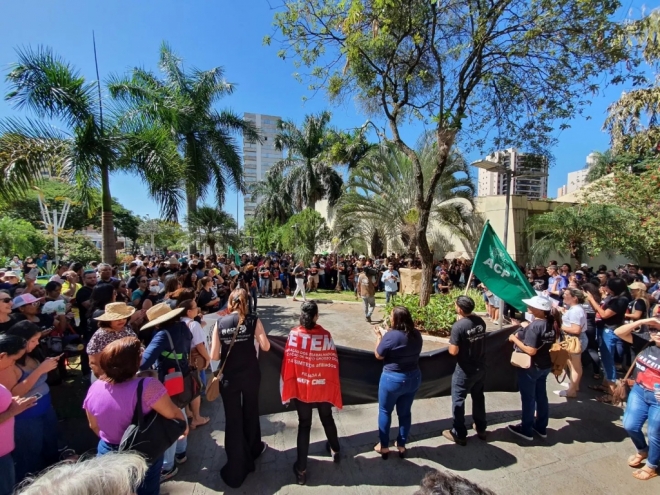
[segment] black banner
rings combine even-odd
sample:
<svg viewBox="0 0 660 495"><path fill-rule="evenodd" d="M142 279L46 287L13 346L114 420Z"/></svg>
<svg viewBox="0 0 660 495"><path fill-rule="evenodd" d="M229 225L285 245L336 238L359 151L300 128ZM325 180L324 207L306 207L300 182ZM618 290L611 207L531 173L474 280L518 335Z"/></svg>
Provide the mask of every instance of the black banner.
<svg viewBox="0 0 660 495"><path fill-rule="evenodd" d="M378 402L378 388L383 362L376 359L373 352L337 346L342 395L344 405L352 405ZM514 329L510 328L488 333L486 337L486 351L487 371L485 389L489 392L509 392L518 390L515 368L510 364L510 358L513 348L507 339ZM260 352L261 384L259 398L260 415L272 414L289 410L282 404L280 394L280 375L286 337L278 336L267 336L271 344L270 352ZM422 353L419 362L422 375L422 384L416 396L417 399L451 395L451 379L456 363L456 358L450 355L446 349Z"/></svg>

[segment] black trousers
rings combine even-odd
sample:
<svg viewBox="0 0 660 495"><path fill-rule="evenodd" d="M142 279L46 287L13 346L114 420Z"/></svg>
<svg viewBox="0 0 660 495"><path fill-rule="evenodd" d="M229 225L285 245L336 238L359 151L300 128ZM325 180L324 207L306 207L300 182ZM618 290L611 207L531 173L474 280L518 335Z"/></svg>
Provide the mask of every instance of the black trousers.
<svg viewBox="0 0 660 495"><path fill-rule="evenodd" d="M454 434L459 438L465 439L467 435L467 429L465 425L465 400L469 392L472 399L472 415L477 431L482 432L486 430L487 426L485 406L484 386L485 378L485 368L474 373L466 374L464 370L457 365L452 377L452 387L451 391L452 397L453 427Z"/></svg>
<svg viewBox="0 0 660 495"><path fill-rule="evenodd" d="M221 470L221 477L226 484L233 488L239 488L249 473L255 470L254 462L262 452L263 446L261 439L258 398L261 375L258 368L235 374L226 374L222 383L221 394L224 406L226 422L225 429L225 449L227 457L227 462Z"/></svg>
<svg viewBox="0 0 660 495"><path fill-rule="evenodd" d="M581 359L583 368L587 367L591 364L594 374L601 374L601 367L599 351L599 344L597 334L597 329L595 324L595 320L592 324L589 320L587 324L586 334L588 338L588 344L587 349L583 350Z"/></svg>
<svg viewBox="0 0 660 495"><path fill-rule="evenodd" d="M316 408L327 438L331 448L335 453L340 451L337 429L332 414L332 405L326 402L316 403L308 403L302 402L296 399L291 399L297 410L299 421L297 440L297 457L296 468L300 471L305 471L307 466L307 461L309 448L313 409Z"/></svg>

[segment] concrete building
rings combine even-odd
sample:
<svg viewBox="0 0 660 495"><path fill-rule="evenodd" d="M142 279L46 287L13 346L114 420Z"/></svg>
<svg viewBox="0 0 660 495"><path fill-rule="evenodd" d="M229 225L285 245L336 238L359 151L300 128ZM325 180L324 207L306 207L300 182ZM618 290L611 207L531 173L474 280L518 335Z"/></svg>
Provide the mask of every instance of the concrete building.
<svg viewBox="0 0 660 495"><path fill-rule="evenodd" d="M557 194L557 198L573 193L583 188L587 184L586 179L590 168L596 161L596 153L590 153L586 158L586 168L573 172L568 173L567 179L567 183L558 189Z"/></svg>
<svg viewBox="0 0 660 495"><path fill-rule="evenodd" d="M496 152L488 156L485 160L496 162L518 173L530 172L536 174L544 174L544 177L512 177L512 195L523 195L530 199L543 199L547 197L548 177L548 160L544 157L537 155L518 152L514 147L506 150ZM506 194L508 186L505 174L478 169L478 184L477 193L478 197L502 195Z"/></svg>
<svg viewBox="0 0 660 495"><path fill-rule="evenodd" d="M275 148L275 138L277 134L277 124L282 118L274 116L250 113L244 113L244 119L255 124L260 131L263 142L249 142L244 139L243 146L244 175L246 186L249 186L264 179L266 173L272 166L283 158L283 153ZM249 193L244 196L244 216L246 220L254 215L256 206L256 202Z"/></svg>

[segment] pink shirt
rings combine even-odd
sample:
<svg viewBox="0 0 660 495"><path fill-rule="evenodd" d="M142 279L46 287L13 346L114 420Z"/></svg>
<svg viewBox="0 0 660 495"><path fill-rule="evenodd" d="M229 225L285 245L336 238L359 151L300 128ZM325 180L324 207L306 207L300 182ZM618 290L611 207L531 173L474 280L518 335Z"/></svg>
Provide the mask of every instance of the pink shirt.
<svg viewBox="0 0 660 495"><path fill-rule="evenodd" d="M15 448L14 437L14 416L0 424L0 458L12 452ZM2 385L0 385L0 412L6 412L12 402L12 395L10 391Z"/></svg>

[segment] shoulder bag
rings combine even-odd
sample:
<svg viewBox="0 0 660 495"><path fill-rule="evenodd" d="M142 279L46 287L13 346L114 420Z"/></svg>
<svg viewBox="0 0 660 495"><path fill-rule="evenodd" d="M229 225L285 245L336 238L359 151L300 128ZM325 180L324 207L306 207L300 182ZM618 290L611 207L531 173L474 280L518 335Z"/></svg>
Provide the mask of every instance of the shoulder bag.
<svg viewBox="0 0 660 495"><path fill-rule="evenodd" d="M630 376L635 368L637 359L638 353L623 379L617 380L612 396L611 404L621 406L626 402L630 390L634 384L633 380L629 380ZM650 343L643 347L640 353L644 351L650 344Z"/></svg>
<svg viewBox="0 0 660 495"><path fill-rule="evenodd" d="M131 424L127 427L122 437L119 447L119 452L135 451L143 455L150 465L161 456L185 432L187 425L185 420L175 419L167 419L154 410L143 416L142 397L144 379L140 379L137 388L137 400Z"/></svg>
<svg viewBox="0 0 660 495"><path fill-rule="evenodd" d="M195 345L191 349L189 362L192 368L202 372L208 367L208 364L204 358L199 352ZM191 325L196 322L192 319L187 326L192 331Z"/></svg>
<svg viewBox="0 0 660 495"><path fill-rule="evenodd" d="M186 376L183 376L182 371L172 339L169 331L165 330L171 347L170 355L173 355L178 367L178 372L168 373L165 378L165 385L172 400L177 407L182 408L188 406L190 402L201 394L201 379L197 370L190 370ZM168 387L169 381L175 381L177 385ZM176 393L169 393L171 389Z"/></svg>
<svg viewBox="0 0 660 495"><path fill-rule="evenodd" d="M221 367L218 371L214 372L212 380L208 382L206 389L206 394L205 394L207 401L213 401L217 399L220 393L221 382L223 378L223 374L228 358L235 343L239 330L239 326L237 325L225 359ZM219 330L217 321L214 329L215 333Z"/></svg>

